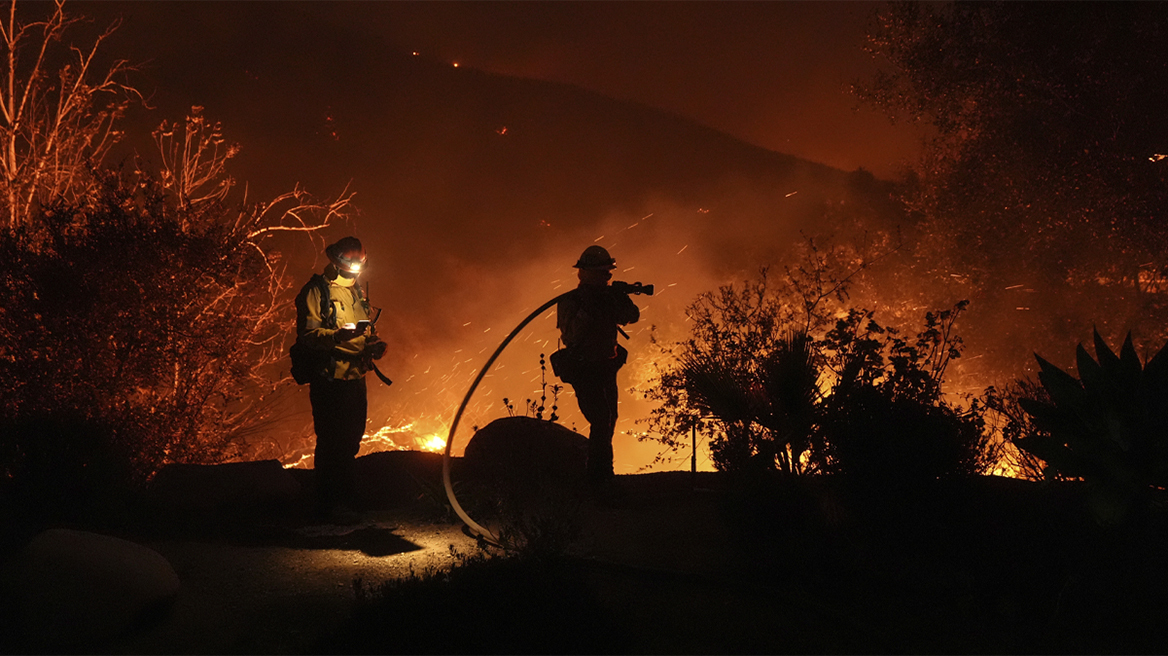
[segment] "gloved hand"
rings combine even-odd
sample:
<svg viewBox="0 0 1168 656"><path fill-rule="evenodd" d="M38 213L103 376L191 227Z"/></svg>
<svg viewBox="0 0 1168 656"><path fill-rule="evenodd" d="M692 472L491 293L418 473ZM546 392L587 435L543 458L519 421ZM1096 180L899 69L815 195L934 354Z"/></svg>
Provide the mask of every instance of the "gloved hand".
<svg viewBox="0 0 1168 656"><path fill-rule="evenodd" d="M387 351L388 346L386 342L375 336L367 337L365 351L372 359L377 360L381 359Z"/></svg>

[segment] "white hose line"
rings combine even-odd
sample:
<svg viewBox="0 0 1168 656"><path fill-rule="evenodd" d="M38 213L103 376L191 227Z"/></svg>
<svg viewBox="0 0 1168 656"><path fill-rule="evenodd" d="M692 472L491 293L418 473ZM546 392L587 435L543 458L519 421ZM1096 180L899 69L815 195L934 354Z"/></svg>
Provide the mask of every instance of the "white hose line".
<svg viewBox="0 0 1168 656"><path fill-rule="evenodd" d="M496 546L501 546L497 537L470 518L457 500L451 481L451 452L455 434L464 411L477 387L497 358L516 335L530 322L569 293L565 292L545 303L525 318L503 341L482 368L468 390L458 409L450 428L446 443L443 460L443 481L449 502L458 516L476 536Z"/></svg>

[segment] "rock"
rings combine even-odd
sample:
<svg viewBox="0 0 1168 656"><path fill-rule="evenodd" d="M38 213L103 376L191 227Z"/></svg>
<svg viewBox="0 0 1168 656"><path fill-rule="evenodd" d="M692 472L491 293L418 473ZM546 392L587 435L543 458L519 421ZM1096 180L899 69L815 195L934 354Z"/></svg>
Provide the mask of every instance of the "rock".
<svg viewBox="0 0 1168 656"><path fill-rule="evenodd" d="M296 501L301 492L301 486L296 477L276 460L265 460L208 465L174 464L166 466L156 475L149 488L150 499L158 505L175 510L206 511L264 506Z"/></svg>
<svg viewBox="0 0 1168 656"><path fill-rule="evenodd" d="M587 490L586 475L587 438L552 422L526 417L509 417L494 421L476 433L466 447L463 460L466 482L468 511L482 518L502 543L521 552L550 555L562 553L580 533L582 503Z"/></svg>
<svg viewBox="0 0 1168 656"><path fill-rule="evenodd" d="M440 506L446 503L442 480L442 454L416 451L385 451L373 453L357 458L355 464L357 507L366 508L393 508L416 502L424 496Z"/></svg>
<svg viewBox="0 0 1168 656"><path fill-rule="evenodd" d="M468 477L479 482L490 482L501 485L520 494L536 494L548 488L574 487L584 480L587 452L587 438L553 422L526 417L508 417L493 421L474 435L465 449L463 461Z"/></svg>
<svg viewBox="0 0 1168 656"><path fill-rule="evenodd" d="M17 557L8 577L26 647L38 650L94 646L137 629L148 628L165 616L180 589L179 578L167 560L158 553L144 546L114 537L75 530L50 529L36 535Z"/></svg>

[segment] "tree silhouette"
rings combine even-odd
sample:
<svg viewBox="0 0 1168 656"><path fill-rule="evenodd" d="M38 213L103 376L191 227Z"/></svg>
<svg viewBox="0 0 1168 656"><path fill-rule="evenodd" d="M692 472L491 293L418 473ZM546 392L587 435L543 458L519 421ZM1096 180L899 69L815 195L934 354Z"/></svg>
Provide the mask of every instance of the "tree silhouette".
<svg viewBox="0 0 1168 656"><path fill-rule="evenodd" d="M979 309L972 333L999 334L999 344L1010 352L1011 368L1025 365L1029 353L1022 336L1044 335L1061 342L1081 336L1083 315L1097 318L1101 330L1118 334L1132 327L1149 336L1163 335L1168 315L1165 279L1168 236L1162 226L1168 199L1168 128L1162 119L1168 100L1168 64L1160 54L1168 34L1168 19L1156 5L1144 3L1048 3L960 2L935 4L902 2L883 6L876 14L867 47L882 65L879 73L855 88L860 97L885 109L895 119L927 123L935 130L921 161L913 168L904 196L911 210L921 217L918 270L934 272L940 280L954 274L966 280Z"/></svg>

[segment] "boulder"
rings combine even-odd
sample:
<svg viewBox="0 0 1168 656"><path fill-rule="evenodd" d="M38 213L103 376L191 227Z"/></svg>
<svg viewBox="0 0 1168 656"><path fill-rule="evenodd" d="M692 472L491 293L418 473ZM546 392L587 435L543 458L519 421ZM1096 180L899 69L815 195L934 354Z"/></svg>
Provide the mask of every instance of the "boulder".
<svg viewBox="0 0 1168 656"><path fill-rule="evenodd" d="M535 494L550 488L575 487L584 481L587 453L587 438L553 422L527 417L509 417L495 420L475 433L465 448L463 466L468 478L477 482L503 486L515 492Z"/></svg>
<svg viewBox="0 0 1168 656"><path fill-rule="evenodd" d="M586 479L587 438L555 423L527 417L509 417L493 421L474 435L465 449L462 466L467 499L464 505L472 515L482 518L502 543L520 551L532 554L560 554L578 535L581 528L581 508L587 490Z"/></svg>
<svg viewBox="0 0 1168 656"><path fill-rule="evenodd" d="M356 505L363 508L390 508L403 506L427 498L440 506L446 503L442 482L442 454L416 451L384 451L370 454L357 458L355 463Z"/></svg>
<svg viewBox="0 0 1168 656"><path fill-rule="evenodd" d="M149 490L151 500L160 506L176 510L195 511L207 511L248 508L281 504L296 501L301 493L301 486L296 477L276 460L266 460L208 465L180 464L169 465L160 470L151 483Z"/></svg>
<svg viewBox="0 0 1168 656"><path fill-rule="evenodd" d="M36 535L16 558L7 577L25 646L37 650L92 647L135 630L148 628L164 618L180 589L179 578L167 560L158 553L144 546L114 537L76 530L50 529Z"/></svg>

